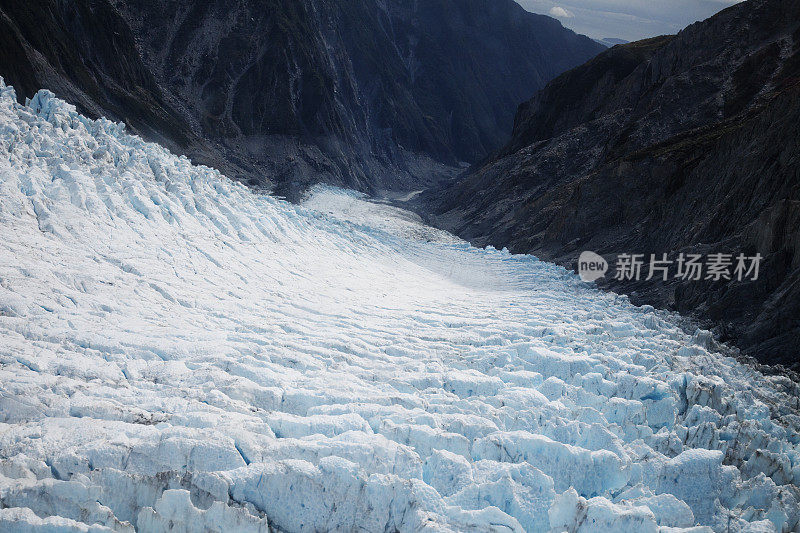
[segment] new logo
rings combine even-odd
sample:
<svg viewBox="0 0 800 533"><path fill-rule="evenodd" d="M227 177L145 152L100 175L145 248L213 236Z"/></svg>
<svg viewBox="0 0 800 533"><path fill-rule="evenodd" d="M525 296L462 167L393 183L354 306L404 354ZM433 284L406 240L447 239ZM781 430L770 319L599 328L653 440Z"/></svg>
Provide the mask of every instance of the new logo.
<svg viewBox="0 0 800 533"><path fill-rule="evenodd" d="M583 251L579 257L578 262L578 273L581 279L585 282L592 282L604 276L608 269L608 263L602 256L590 251Z"/></svg>

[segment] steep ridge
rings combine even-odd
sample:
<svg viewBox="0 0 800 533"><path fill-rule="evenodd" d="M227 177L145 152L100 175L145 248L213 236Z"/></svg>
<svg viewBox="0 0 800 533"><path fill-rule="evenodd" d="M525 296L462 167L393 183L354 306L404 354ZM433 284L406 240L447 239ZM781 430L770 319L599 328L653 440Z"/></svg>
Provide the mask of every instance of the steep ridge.
<svg viewBox="0 0 800 533"><path fill-rule="evenodd" d="M191 1L187 0L45 0L35 5L6 0L0 2L3 47L0 56L0 74L29 98L37 88L48 85L92 116L102 115L127 121L134 131L255 186L277 185L282 193L295 194L319 180L365 190L407 190L452 174L462 162L474 162L506 142L516 105L555 76L600 52L603 46L563 28L555 19L526 12L512 0L441 0L421 2L362 0Z"/></svg>
<svg viewBox="0 0 800 533"><path fill-rule="evenodd" d="M685 332L677 316L631 305L626 298L596 290L556 265L491 249L477 249L444 232L424 226L411 214L338 189L317 186L301 207L276 200L123 132L119 124L89 120L45 90L24 107L0 80L0 401L0 530L134 531L448 531L579 531L585 524L602 531L678 532L699 524L718 532L796 530L800 516L797 385L782 376L764 376L719 352L707 331Z"/></svg>
<svg viewBox="0 0 800 533"><path fill-rule="evenodd" d="M634 301L667 307L707 320L723 340L733 342L763 362L799 368L800 352L800 179L800 4L795 0L751 0L728 9L677 34L615 47L580 67L561 75L518 110L512 141L497 156L471 170L462 180L429 198L438 214L437 223L478 244L494 244L559 262L573 268L582 250L599 252L613 262L618 253L667 254L674 260L679 253L761 253L765 258L758 281L604 281L604 285L631 295Z"/></svg>
<svg viewBox="0 0 800 533"><path fill-rule="evenodd" d="M177 151L187 146L191 133L178 115L166 103L155 79L141 60L136 50L133 37L126 23L110 5L102 1L60 2L56 0L43 0L39 2L19 2L2 0L0 4L0 75L13 82L21 98L33 96L41 87L48 86L91 116L109 115L124 121L136 131Z"/></svg>

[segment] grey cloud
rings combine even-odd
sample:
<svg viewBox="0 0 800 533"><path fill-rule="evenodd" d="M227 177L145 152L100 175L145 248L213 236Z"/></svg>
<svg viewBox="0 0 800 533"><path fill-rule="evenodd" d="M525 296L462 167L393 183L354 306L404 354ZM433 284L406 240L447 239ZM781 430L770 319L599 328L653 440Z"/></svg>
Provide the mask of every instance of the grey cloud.
<svg viewBox="0 0 800 533"><path fill-rule="evenodd" d="M706 18L726 7L735 4L738 0L560 0L516 0L526 9L532 12L556 16L566 27L595 38L612 37L633 40L664 34L676 33L689 24ZM573 15L562 17L562 12Z"/></svg>

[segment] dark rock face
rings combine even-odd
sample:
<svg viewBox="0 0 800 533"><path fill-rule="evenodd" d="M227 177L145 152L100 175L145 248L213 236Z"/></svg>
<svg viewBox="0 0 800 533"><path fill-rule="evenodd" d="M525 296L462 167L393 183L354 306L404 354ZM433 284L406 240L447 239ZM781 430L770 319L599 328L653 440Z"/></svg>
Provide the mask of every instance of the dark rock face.
<svg viewBox="0 0 800 533"><path fill-rule="evenodd" d="M496 157L474 168L454 184L427 197L437 214L434 221L481 245L507 246L514 251L530 253L573 267L582 250L593 250L613 261L618 253L670 254L673 260L678 253L761 253L765 258L758 281L607 281L604 286L630 294L633 301L671 308L698 317L716 328L722 340L730 341L764 362L800 368L800 57L800 2L793 0L749 0L675 35L614 47L580 67L563 74L518 109L512 141Z"/></svg>
<svg viewBox="0 0 800 533"><path fill-rule="evenodd" d="M512 0L338 0L195 1L191 0L45 0L28 4L0 0L1 55L0 74L24 96L45 85L90 114L128 120L134 130L255 185L277 184L283 192L292 192L319 180L366 190L399 189L425 185L466 162L475 162L506 142L516 104L561 72L599 53L604 47L563 28L555 19L527 13Z"/></svg>
<svg viewBox="0 0 800 533"><path fill-rule="evenodd" d="M163 142L175 150L190 143L186 127L177 114L165 103L157 82L140 59L135 47L133 37L126 23L110 5L103 1L66 2L55 0L23 2L1 0L0 5L0 75L17 90L18 96L32 96L39 88L49 88L91 115L105 114L122 120L147 137Z"/></svg>

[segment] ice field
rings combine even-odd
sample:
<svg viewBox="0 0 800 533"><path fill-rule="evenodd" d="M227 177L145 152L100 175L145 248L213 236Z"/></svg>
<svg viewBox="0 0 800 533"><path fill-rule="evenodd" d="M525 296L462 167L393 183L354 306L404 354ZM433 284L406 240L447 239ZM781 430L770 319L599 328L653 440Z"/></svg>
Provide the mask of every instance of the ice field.
<svg viewBox="0 0 800 533"><path fill-rule="evenodd" d="M0 83L0 531L273 531L286 532L529 531L788 531L797 530L800 517L800 447L797 387L786 378L765 376L720 354L707 333L686 331L677 317L632 305L623 297L597 291L560 267L491 249L482 250L421 224L413 215L342 190L317 186L300 207L258 193L124 132L119 124L82 118L72 107L42 90L26 107L16 103L12 89Z"/></svg>

